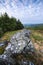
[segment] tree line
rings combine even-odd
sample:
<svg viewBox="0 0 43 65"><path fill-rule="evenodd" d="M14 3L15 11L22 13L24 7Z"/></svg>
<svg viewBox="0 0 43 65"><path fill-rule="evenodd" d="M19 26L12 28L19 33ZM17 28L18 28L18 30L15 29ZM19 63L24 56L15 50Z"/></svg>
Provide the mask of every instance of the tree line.
<svg viewBox="0 0 43 65"><path fill-rule="evenodd" d="M0 38L5 32L10 31L19 30L24 28L24 27L20 20L15 19L17 18L12 17L10 18L6 12L5 14L1 15L0 18Z"/></svg>

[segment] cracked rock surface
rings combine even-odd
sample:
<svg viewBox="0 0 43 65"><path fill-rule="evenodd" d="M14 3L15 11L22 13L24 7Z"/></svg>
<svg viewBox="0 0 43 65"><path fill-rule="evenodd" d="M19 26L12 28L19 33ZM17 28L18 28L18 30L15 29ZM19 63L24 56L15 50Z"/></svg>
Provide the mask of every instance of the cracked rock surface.
<svg viewBox="0 0 43 65"><path fill-rule="evenodd" d="M7 47L6 47L4 52L1 56L0 54L0 64L2 59L3 62L3 60L7 61L5 62L9 64L6 64L6 65L10 64L8 65L16 65L18 62L18 65L34 65L34 64L27 60L23 60L21 57L21 61L16 62L17 60L15 57L15 56L18 57L16 56L22 54L20 55L24 54L22 55L26 54L25 55L30 53L33 52L34 52L34 47L30 39L30 32L31 34L30 30L23 29L22 31L18 32L11 37L10 42L11 43L8 43ZM12 57L13 55L13 59ZM18 58L18 60L19 60L19 59Z"/></svg>

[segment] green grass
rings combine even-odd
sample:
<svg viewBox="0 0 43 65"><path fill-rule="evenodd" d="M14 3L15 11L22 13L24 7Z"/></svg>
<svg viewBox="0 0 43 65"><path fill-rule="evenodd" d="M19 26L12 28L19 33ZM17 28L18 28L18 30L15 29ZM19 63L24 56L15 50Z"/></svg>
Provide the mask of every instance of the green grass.
<svg viewBox="0 0 43 65"><path fill-rule="evenodd" d="M35 40L42 41L43 41L43 37L36 35L32 35L32 36Z"/></svg>
<svg viewBox="0 0 43 65"><path fill-rule="evenodd" d="M12 36L16 33L22 30L18 30L16 31L11 31L4 33L5 34L1 37L0 41L8 40L9 41Z"/></svg>

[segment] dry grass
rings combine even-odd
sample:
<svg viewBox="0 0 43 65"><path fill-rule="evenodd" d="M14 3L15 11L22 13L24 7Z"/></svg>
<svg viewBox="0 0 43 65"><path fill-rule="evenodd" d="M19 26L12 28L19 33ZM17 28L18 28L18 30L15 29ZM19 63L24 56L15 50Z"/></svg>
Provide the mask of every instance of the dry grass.
<svg viewBox="0 0 43 65"><path fill-rule="evenodd" d="M16 31L11 31L7 32L1 37L0 41L8 40L9 41L12 36L19 31L20 31L22 30L18 30Z"/></svg>
<svg viewBox="0 0 43 65"><path fill-rule="evenodd" d="M41 31L40 33L38 29L37 31L32 30L31 39L34 44L34 46L37 52L35 53L37 54L39 59L43 61L43 51L42 53L43 49L43 33Z"/></svg>

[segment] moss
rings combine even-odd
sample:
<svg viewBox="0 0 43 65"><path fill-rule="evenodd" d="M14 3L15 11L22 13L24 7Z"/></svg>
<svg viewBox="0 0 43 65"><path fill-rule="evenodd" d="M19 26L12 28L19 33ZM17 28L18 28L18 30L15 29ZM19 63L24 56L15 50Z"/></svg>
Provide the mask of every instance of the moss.
<svg viewBox="0 0 43 65"><path fill-rule="evenodd" d="M3 48L5 47L0 47L0 55L3 54L5 49Z"/></svg>

